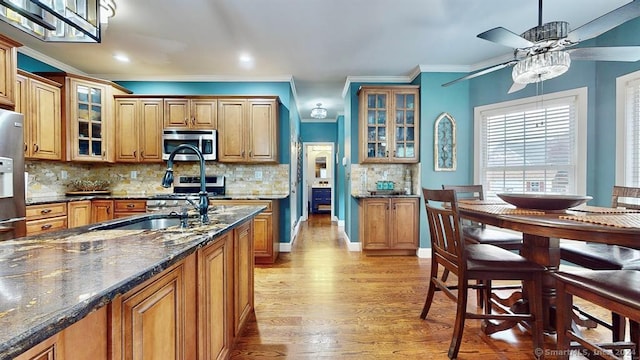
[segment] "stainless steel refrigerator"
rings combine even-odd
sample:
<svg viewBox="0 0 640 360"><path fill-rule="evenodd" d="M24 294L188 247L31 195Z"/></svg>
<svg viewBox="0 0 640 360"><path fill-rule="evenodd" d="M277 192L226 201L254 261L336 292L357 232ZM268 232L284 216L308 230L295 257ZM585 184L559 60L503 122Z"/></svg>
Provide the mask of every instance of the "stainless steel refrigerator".
<svg viewBox="0 0 640 360"><path fill-rule="evenodd" d="M26 235L25 185L24 144L23 137L24 127L23 114L0 109L0 240L8 240Z"/></svg>

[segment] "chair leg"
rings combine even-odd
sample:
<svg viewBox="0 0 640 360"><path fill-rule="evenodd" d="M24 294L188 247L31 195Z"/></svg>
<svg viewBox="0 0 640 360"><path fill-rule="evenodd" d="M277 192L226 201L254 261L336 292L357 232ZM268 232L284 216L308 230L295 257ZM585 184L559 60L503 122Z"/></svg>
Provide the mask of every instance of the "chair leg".
<svg viewBox="0 0 640 360"><path fill-rule="evenodd" d="M433 280L433 278L437 278L438 270L438 263L434 260L432 260L431 272L429 278L429 284L426 299L420 317L421 319L425 319L430 309L434 296L437 284Z"/></svg>
<svg viewBox="0 0 640 360"><path fill-rule="evenodd" d="M542 273L536 273L532 281L527 281L530 285L529 295L529 304L530 312L535 317L531 328L533 341L534 355L536 359L544 359L544 313L542 301L540 294L542 294ZM571 309L570 304L568 309Z"/></svg>
<svg viewBox="0 0 640 360"><path fill-rule="evenodd" d="M560 280L556 284L556 295L557 293L556 302L556 319L557 341L557 345L558 355L557 359L562 360L569 360L570 341L569 337L566 335L571 326L571 318L570 314L572 307L572 294L566 294L565 286Z"/></svg>
<svg viewBox="0 0 640 360"><path fill-rule="evenodd" d="M635 344L635 349L633 353L632 354L632 359L635 360L639 360L640 358L640 324L636 321L631 320L629 321L630 325L630 341Z"/></svg>
<svg viewBox="0 0 640 360"><path fill-rule="evenodd" d="M477 296L477 306L481 309L482 309L484 305L485 293L483 288L479 288L476 292ZM488 285L484 284L482 280L477 280L476 283L477 285L482 286L486 286Z"/></svg>
<svg viewBox="0 0 640 360"><path fill-rule="evenodd" d="M481 298L482 302L480 307L484 309L484 314L491 314L492 310L491 300L492 296L491 291L492 287L492 283L490 280L480 281L478 282L484 286L477 292L481 294Z"/></svg>
<svg viewBox="0 0 640 360"><path fill-rule="evenodd" d="M451 359L457 359L457 355L459 351L461 344L463 333L466 314L468 286L468 281L463 274L459 274L458 279L458 291L455 324L451 342L448 353L448 357Z"/></svg>
<svg viewBox="0 0 640 360"><path fill-rule="evenodd" d="M625 337L626 329L626 319L618 314L612 312L612 340L615 342L620 341L624 341Z"/></svg>
<svg viewBox="0 0 640 360"><path fill-rule="evenodd" d="M449 272L449 270L448 269L444 269L441 279L442 282L446 282L448 278Z"/></svg>

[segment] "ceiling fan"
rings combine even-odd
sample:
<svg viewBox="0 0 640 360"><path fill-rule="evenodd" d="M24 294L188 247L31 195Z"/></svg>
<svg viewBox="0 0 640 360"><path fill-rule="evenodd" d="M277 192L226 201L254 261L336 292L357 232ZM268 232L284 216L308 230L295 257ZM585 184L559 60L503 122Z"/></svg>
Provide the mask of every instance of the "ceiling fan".
<svg viewBox="0 0 640 360"><path fill-rule="evenodd" d="M532 28L519 35L502 27L497 27L481 33L476 37L514 48L513 59L477 71L441 85L447 86L511 66L513 66L512 75L514 82L508 93L523 89L528 84L550 79L559 76L568 70L572 60L611 61L623 61L634 62L640 60L640 46L600 47L594 47L572 48L579 43L598 36L607 31L635 18L640 17L640 0L634 0L573 30L569 31L569 23L562 21L555 21L542 24L542 0L539 1L538 26Z"/></svg>

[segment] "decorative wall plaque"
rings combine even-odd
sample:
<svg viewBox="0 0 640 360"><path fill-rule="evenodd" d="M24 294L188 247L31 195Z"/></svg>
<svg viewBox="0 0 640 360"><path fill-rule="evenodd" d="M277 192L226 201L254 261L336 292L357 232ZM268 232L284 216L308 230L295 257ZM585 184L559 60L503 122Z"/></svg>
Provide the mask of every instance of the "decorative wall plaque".
<svg viewBox="0 0 640 360"><path fill-rule="evenodd" d="M435 171L455 171L457 163L456 144L456 124L454 118L446 112L439 115L435 122L434 131L434 163Z"/></svg>

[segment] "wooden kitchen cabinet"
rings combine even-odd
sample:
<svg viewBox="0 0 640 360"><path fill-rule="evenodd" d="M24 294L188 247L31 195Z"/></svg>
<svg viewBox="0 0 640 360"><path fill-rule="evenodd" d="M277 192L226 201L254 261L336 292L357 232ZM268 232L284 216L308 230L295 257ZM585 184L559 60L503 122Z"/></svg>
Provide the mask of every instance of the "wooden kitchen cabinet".
<svg viewBox="0 0 640 360"><path fill-rule="evenodd" d="M186 360L196 359L197 343L196 256L191 255L173 265L162 273L112 301L111 307L112 359L153 359Z"/></svg>
<svg viewBox="0 0 640 360"><path fill-rule="evenodd" d="M15 93L17 64L17 48L23 45L1 34L0 35L0 107L11 110L14 110L15 102Z"/></svg>
<svg viewBox="0 0 640 360"><path fill-rule="evenodd" d="M116 135L115 162L122 162L147 163L156 162L162 162L162 136L164 114L163 105L163 99L159 98L115 98L115 127Z"/></svg>
<svg viewBox="0 0 640 360"><path fill-rule="evenodd" d="M164 128L174 128L178 127L182 128L203 129L217 129L217 100L212 98L164 98Z"/></svg>
<svg viewBox="0 0 640 360"><path fill-rule="evenodd" d="M50 232L58 230L67 229L67 202L56 203L33 205L26 206L26 220L27 236Z"/></svg>
<svg viewBox="0 0 640 360"><path fill-rule="evenodd" d="M68 228L73 228L75 227L87 225L91 223L91 212L92 206L90 200L85 200L81 201L72 201L67 204L68 212L67 216L68 220Z"/></svg>
<svg viewBox="0 0 640 360"><path fill-rule="evenodd" d="M254 263L253 244L252 240L253 234L253 221L248 221L234 228L233 248L234 252L233 273L233 290L233 336L237 337L247 322L254 309Z"/></svg>
<svg viewBox="0 0 640 360"><path fill-rule="evenodd" d="M96 223L103 222L109 220L114 219L114 200L92 200L91 203L92 206L91 211L91 223Z"/></svg>
<svg viewBox="0 0 640 360"><path fill-rule="evenodd" d="M58 333L40 343L14 359L15 360L108 360L108 352L107 329L107 307L105 306L89 314L84 318Z"/></svg>
<svg viewBox="0 0 640 360"><path fill-rule="evenodd" d="M231 321L233 281L232 254L233 245L232 238L232 233L226 233L218 240L198 250L197 256L198 276L198 320L199 336L198 347L199 359L227 359L232 345L233 333Z"/></svg>
<svg viewBox="0 0 640 360"><path fill-rule="evenodd" d="M219 98L218 103L218 161L223 162L250 163L278 163L278 101L276 97L258 98L239 98Z"/></svg>
<svg viewBox="0 0 640 360"><path fill-rule="evenodd" d="M63 145L66 149L64 160L80 162L113 162L115 158L115 144L114 105L113 96L132 92L114 83L104 80L78 75L61 72L42 72L37 74L57 82L61 84L63 131Z"/></svg>
<svg viewBox="0 0 640 360"><path fill-rule="evenodd" d="M24 114L24 142L25 158L33 159L62 160L62 131L61 108L61 97L60 84L45 78L19 70L16 79L15 95L16 101L15 111Z"/></svg>
<svg viewBox="0 0 640 360"><path fill-rule="evenodd" d="M419 198L367 198L359 200L360 228L359 234L363 251L368 254L389 255L414 255L418 247L419 235Z"/></svg>
<svg viewBox="0 0 640 360"><path fill-rule="evenodd" d="M270 200L212 200L211 205L226 205L230 206L237 205L262 205L267 206L265 210L255 216L253 220L253 238L254 260L256 264L274 264L279 255L279 233L278 229L279 213L279 202Z"/></svg>
<svg viewBox="0 0 640 360"><path fill-rule="evenodd" d="M402 86L361 86L359 93L360 159L360 163L417 163L419 159L419 86L406 85Z"/></svg>
<svg viewBox="0 0 640 360"><path fill-rule="evenodd" d="M114 200L114 218L119 218L142 214L146 212L146 200L124 200L120 199L118 200Z"/></svg>

